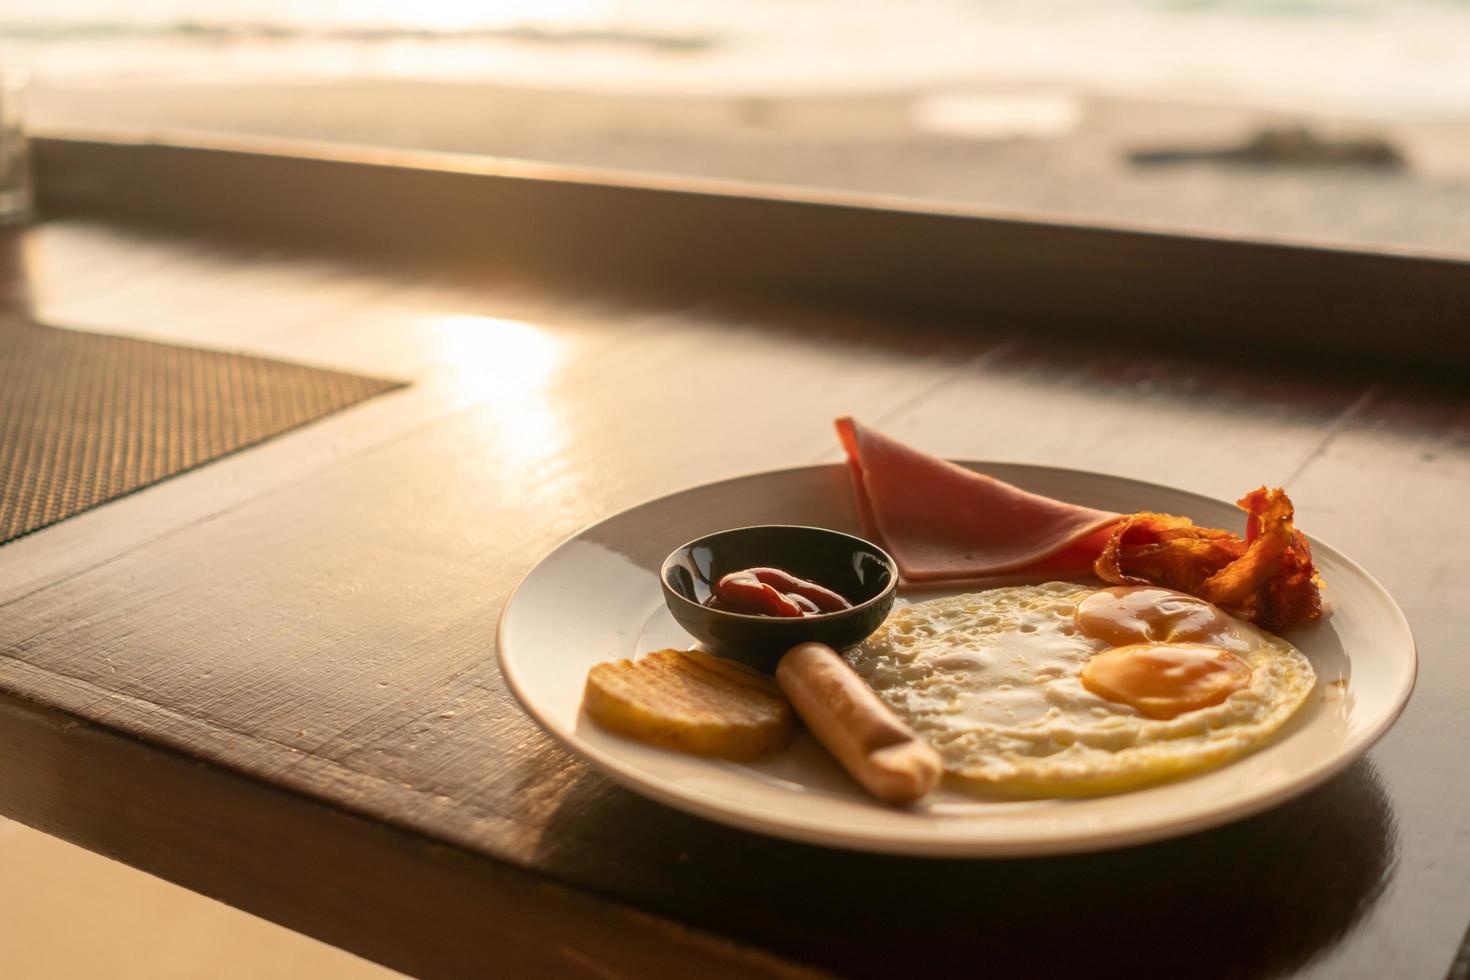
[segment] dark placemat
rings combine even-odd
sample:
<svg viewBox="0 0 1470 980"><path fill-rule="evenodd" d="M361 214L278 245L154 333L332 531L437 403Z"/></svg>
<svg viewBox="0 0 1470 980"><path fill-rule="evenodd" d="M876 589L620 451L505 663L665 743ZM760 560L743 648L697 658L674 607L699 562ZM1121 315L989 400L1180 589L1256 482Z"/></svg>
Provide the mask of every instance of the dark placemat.
<svg viewBox="0 0 1470 980"><path fill-rule="evenodd" d="M55 328L15 318L0 319L0 544L392 389L400 383L232 353L202 350L136 339Z"/></svg>

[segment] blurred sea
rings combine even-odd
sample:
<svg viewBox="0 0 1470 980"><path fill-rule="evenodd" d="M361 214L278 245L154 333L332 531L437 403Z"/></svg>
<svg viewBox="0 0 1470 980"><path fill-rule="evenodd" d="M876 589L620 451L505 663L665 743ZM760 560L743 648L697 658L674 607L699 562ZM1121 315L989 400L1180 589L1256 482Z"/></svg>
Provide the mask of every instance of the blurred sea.
<svg viewBox="0 0 1470 980"><path fill-rule="evenodd" d="M710 0L694 3L659 0L39 0L8 0L0 10L0 57L27 67L40 80L133 79L218 80L342 78L452 79L653 94L811 94L1001 83L1070 85L1120 95L1237 103L1365 117L1470 118L1470 0Z"/></svg>

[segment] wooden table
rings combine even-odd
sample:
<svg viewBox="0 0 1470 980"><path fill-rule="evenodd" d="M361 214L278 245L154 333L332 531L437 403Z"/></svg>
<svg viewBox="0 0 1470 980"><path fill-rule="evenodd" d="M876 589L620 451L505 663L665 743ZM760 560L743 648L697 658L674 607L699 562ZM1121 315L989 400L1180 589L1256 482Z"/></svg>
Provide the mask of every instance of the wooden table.
<svg viewBox="0 0 1470 980"><path fill-rule="evenodd" d="M1047 975L1441 977L1450 972L1470 919L1470 772L1461 743L1470 727L1470 567L1465 506L1470 499L1470 396L1384 366L1329 372L1312 359L1174 356L1156 344L1065 340L998 322L943 323L772 300L646 300L486 272L474 262L423 269L271 243L66 218L6 238L6 293L48 322L255 352L412 381L410 387L0 547L0 812L402 970L429 976ZM1230 499L1261 482L1288 485L1305 527L1360 561L1396 595L1414 626L1422 660L1418 688L1402 720L1364 760L1305 797L1233 826L1161 844L1079 857L998 862L898 859L822 850L739 833L641 800L565 753L523 714L497 673L494 626L511 587L548 549L577 528L655 495L753 470L839 458L829 420L845 412L937 454L1096 468Z"/></svg>

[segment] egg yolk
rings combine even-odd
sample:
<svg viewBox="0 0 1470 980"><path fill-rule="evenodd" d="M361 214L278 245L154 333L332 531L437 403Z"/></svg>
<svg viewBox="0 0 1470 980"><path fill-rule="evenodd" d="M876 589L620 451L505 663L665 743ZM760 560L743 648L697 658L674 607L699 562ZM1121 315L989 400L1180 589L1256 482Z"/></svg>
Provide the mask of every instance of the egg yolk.
<svg viewBox="0 0 1470 980"><path fill-rule="evenodd" d="M1140 643L1108 649L1092 657L1081 669L1080 679L1088 690L1104 699L1130 705L1149 718L1165 719L1222 702L1232 693L1248 686L1252 672L1250 667L1236 656L1220 648L1201 644L1157 643Z"/></svg>
<svg viewBox="0 0 1470 980"><path fill-rule="evenodd" d="M1217 608L1202 599L1160 588L1123 586L1104 589L1088 595L1079 602L1074 615L1077 627L1084 635L1115 645L1149 642L1197 642L1207 640L1225 631L1229 621Z"/></svg>

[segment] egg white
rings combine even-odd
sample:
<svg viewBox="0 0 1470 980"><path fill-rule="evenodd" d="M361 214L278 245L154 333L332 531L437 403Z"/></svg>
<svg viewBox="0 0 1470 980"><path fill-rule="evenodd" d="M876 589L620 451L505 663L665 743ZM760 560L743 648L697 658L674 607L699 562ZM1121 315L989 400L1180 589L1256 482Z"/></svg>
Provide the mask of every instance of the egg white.
<svg viewBox="0 0 1470 980"><path fill-rule="evenodd" d="M1111 645L1078 633L1073 617L1077 602L1094 590L1072 583L1053 582L1037 586L1014 586L907 605L894 611L875 634L847 655L850 664L894 711L940 752L949 775L962 783L1015 795L1048 796L1104 793L1195 772L1223 763L1263 743L1299 709L1317 682L1307 658L1286 641L1231 617L1227 631L1212 643L1230 651L1253 668L1250 684L1219 703L1165 720L1149 719L1128 705L1100 698L1082 686L1078 673L1089 658Z"/></svg>

